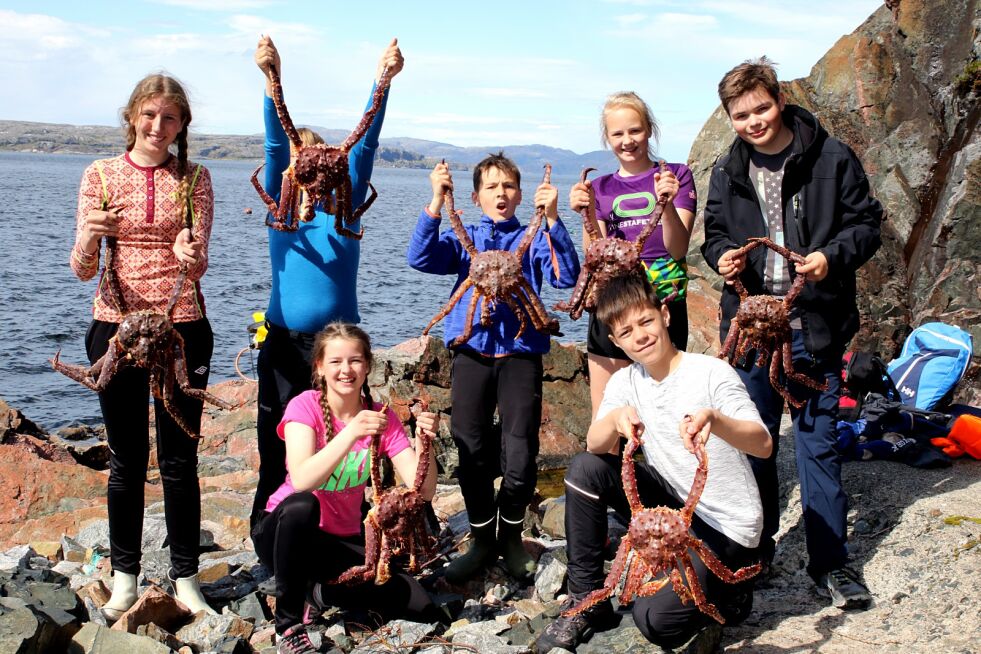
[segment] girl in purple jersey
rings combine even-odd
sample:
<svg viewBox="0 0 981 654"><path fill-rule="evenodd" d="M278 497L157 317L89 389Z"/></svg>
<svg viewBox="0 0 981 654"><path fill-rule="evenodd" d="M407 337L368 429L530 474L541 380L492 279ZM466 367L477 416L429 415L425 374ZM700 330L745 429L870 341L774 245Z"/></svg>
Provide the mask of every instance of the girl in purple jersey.
<svg viewBox="0 0 981 654"><path fill-rule="evenodd" d="M619 92L608 97L601 115L602 141L616 156L620 168L615 172L592 180L600 231L603 236L614 236L632 241L636 239L653 212L657 198L665 192L669 197L660 224L646 243L641 257L648 270L648 277L662 300L675 291L676 298L667 304L670 314L668 328L670 339L677 349L686 350L688 336L687 307L686 303L687 269L684 258L687 252L696 210L696 193L692 173L685 164L667 164L663 171L655 161L654 152L660 134L649 106L634 92ZM587 345L591 400L594 418L610 375L631 363L627 355L610 341L608 329L591 314ZM570 189L569 204L574 211L580 211L590 200L585 184L577 184ZM584 249L589 247L589 237L584 231Z"/></svg>

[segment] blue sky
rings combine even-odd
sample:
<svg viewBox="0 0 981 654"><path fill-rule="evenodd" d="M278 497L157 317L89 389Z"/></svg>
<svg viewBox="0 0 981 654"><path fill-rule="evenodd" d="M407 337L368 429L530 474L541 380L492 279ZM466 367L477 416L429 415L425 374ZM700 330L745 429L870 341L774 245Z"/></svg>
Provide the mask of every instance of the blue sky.
<svg viewBox="0 0 981 654"><path fill-rule="evenodd" d="M0 4L0 118L82 124L113 124L134 83L146 73L163 69L185 81L192 95L196 131L241 134L261 132L262 77L251 59L259 34L271 34L283 57L283 78L288 107L298 124L353 128L366 102L378 57L393 35L399 38L407 68L394 82L383 137L406 136L472 146L538 143L583 152L600 148L598 118L604 97L615 90L634 90L648 101L662 127L661 154L671 160L684 160L699 129L717 105L716 84L725 71L745 59L765 54L779 63L780 79L802 78L834 42L857 27L882 3L877 0L688 0L563 0L474 2L223 0L129 0L125 2L48 2L3 0Z"/></svg>

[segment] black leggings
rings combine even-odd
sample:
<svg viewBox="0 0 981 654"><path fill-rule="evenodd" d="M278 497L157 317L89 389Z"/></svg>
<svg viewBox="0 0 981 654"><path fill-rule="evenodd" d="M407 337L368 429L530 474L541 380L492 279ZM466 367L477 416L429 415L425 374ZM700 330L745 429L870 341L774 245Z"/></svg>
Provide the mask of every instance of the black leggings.
<svg viewBox="0 0 981 654"><path fill-rule="evenodd" d="M602 587L605 581L604 556L607 533L607 506L628 520L631 514L621 480L621 458L615 455L598 455L583 453L572 460L566 475L566 506L565 521L568 561L568 587L570 593L582 594ZM648 640L666 648L675 647L689 639L700 627L714 620L691 603L684 605L669 584L652 596L633 600L632 614L636 625ZM751 610L753 579L735 585L725 583L708 570L697 553L688 549L697 577L709 603L713 603L727 619L734 615L745 615ZM708 525L696 514L692 519L691 531L709 547L732 571L759 561L758 550L743 547ZM638 461L635 466L639 492L646 507L665 506L679 510L684 504L652 467Z"/></svg>
<svg viewBox="0 0 981 654"><path fill-rule="evenodd" d="M514 355L496 358L482 356L472 351L460 350L453 357L451 400L451 432L459 453L458 477L471 525L481 525L493 519L499 509L502 517L512 523L523 519L526 508L534 492L537 479L536 459L539 449L539 433L541 418L543 363L541 355ZM495 408L500 416L501 426L500 436L492 427ZM495 503L494 480L500 473L504 477Z"/></svg>
<svg viewBox="0 0 981 654"><path fill-rule="evenodd" d="M119 370L99 397L110 449L108 489L107 494L111 560L114 569L134 575L140 572L141 548L144 507L144 493L149 457L149 372L143 369L127 367ZM197 441L186 434L174 421L159 400L154 400L157 460L164 493L165 514L173 575L177 578L192 576L198 572L200 529L200 493L197 471ZM174 324L184 340L188 375L192 388L206 389L213 346L213 334L208 320L203 318L197 321ZM93 364L107 352L109 339L117 332L118 324L95 320L90 326L85 341L88 357ZM172 404L194 432L200 431L202 402L185 396L175 384L175 400Z"/></svg>
<svg viewBox="0 0 981 654"><path fill-rule="evenodd" d="M277 428L288 402L294 397L311 388L311 364L312 350L315 334L290 330L267 322L268 334L258 354L258 375L257 441L259 457L258 482L251 515L251 527L254 528L270 497L284 481L286 476L286 457L285 442L277 435Z"/></svg>
<svg viewBox="0 0 981 654"><path fill-rule="evenodd" d="M285 499L270 513L264 511L252 534L257 555L265 566L274 572L279 593L276 603L275 620L277 632L281 634L292 626L301 623L307 593L314 583L321 583L321 598L324 603L338 607L368 610L377 614L380 622L401 616L420 618L424 621L433 621L434 607L427 593L412 576L394 571L390 580L380 587L371 582L352 586L327 584L351 567L365 563L363 540L360 536L342 537L326 533L319 528L320 504L315 495L309 492L296 492Z"/></svg>

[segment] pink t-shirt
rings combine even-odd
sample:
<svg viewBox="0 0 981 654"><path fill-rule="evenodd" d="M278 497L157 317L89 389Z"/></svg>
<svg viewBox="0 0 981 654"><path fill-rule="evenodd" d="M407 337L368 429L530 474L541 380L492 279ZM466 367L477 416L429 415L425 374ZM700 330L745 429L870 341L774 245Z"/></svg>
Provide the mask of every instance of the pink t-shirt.
<svg viewBox="0 0 981 654"><path fill-rule="evenodd" d="M320 504L321 513L319 526L325 532L340 536L348 536L360 533L362 499L365 487L370 476L370 437L364 437L356 442L325 483L313 491ZM309 426L315 431L317 451L326 445L323 415L319 402L320 392L315 390L308 390L293 398L288 404L277 430L279 437L285 440L284 430L287 423L296 422ZM392 458L410 446L402 424L390 407L387 411L388 426L380 441L380 453ZM286 480L269 499L265 508L271 512L288 496L295 492L288 472ZM345 427L345 423L333 418L334 435L338 433ZM382 405L375 402L372 410L379 411Z"/></svg>

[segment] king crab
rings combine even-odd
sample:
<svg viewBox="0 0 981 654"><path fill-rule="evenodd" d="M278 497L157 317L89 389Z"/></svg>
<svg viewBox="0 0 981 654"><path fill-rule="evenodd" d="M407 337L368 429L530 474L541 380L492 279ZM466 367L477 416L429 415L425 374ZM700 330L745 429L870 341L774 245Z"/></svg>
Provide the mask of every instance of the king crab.
<svg viewBox="0 0 981 654"><path fill-rule="evenodd" d="M769 378L772 386L790 404L799 409L806 402L794 398L786 387L779 382L779 373L782 365L786 378L816 390L827 390L827 382L821 384L794 369L792 359L792 329L790 325L790 309L801 291L806 280L804 275L796 274L790 290L782 300L769 295L758 295L750 296L738 276L733 279L733 284L740 298L740 304L718 358L725 358L732 364L744 358L750 349L756 349L755 365L763 368L770 359ZM773 250L791 262L798 265L805 262L804 257L772 242L767 238L750 238L748 243L734 252L734 256L740 257L762 245Z"/></svg>
<svg viewBox="0 0 981 654"><path fill-rule="evenodd" d="M365 519L365 564L351 568L329 583L355 585L373 580L378 585L384 585L390 578L390 560L394 555L407 554L409 559L406 571L413 575L434 557L436 543L427 530L426 503L420 492L428 476L432 437L421 429L417 429L418 465L412 487L394 487L382 490L382 479L380 467L380 435L372 435L370 450L370 469L373 491L373 505ZM416 413L428 410L428 404L422 399L413 409Z"/></svg>
<svg viewBox="0 0 981 654"><path fill-rule="evenodd" d="M195 439L200 437L187 423L173 403L175 395L175 383L186 396L230 410L237 407L201 389L191 387L188 376L183 336L174 328L171 316L187 277L187 266L182 264L172 295L163 314L147 311L127 312L122 292L114 272L116 238L108 237L106 251L105 277L108 296L123 317L114 336L109 340L107 352L90 367L61 363L59 350L50 362L55 370L97 392L103 392L117 372L127 367L143 368L149 372L150 387L153 397L161 400L167 412L182 430Z"/></svg>
<svg viewBox="0 0 981 654"><path fill-rule="evenodd" d="M684 508L675 510L662 506L651 508L644 507L639 496L633 458L642 441L635 428L631 434L624 452L621 472L625 491L632 515L627 534L622 540L603 588L593 591L578 604L562 614L567 618L582 612L613 595L620 579L626 572L626 579L619 598L620 605L628 604L636 597L647 597L656 593L669 583L684 604L693 601L698 609L724 625L725 620L714 605L708 602L698 580L688 550L694 549L708 568L727 584L739 583L756 575L761 569L760 563L744 567L734 572L728 569L702 541L689 532L694 511L707 480L708 462L704 444L696 437L694 453L699 463ZM688 583L686 588L680 572L683 566ZM649 581L644 580L669 570L671 572Z"/></svg>
<svg viewBox="0 0 981 654"><path fill-rule="evenodd" d="M634 242L611 236L603 237L599 231L595 211L594 189L586 177L594 168L587 168L582 171L580 182L586 185L589 193L589 202L580 212L583 219L583 225L590 239L580 276L569 300L555 305L555 310L567 312L574 321L580 318L584 310L593 311L595 307L595 297L599 289L611 279L636 274L646 276L647 271L640 257L645 244L660 222L668 197L663 194L656 203L652 216ZM660 161L659 170L667 171L666 162Z"/></svg>
<svg viewBox="0 0 981 654"><path fill-rule="evenodd" d="M451 347L467 343L472 334L473 321L479 298L484 298L480 320L481 326L488 327L492 326L491 309L498 301L503 302L511 309L519 321L519 327L514 339L518 339L526 329L525 312L529 316L536 330L546 334L560 335L558 321L550 317L544 305L522 272L522 259L530 246L545 216L545 206L539 206L515 252L498 250L477 251L460 218L462 211L455 211L452 189L446 189L444 196L452 228L471 259L468 277L458 288L441 310L421 332L425 336L432 327L447 315L469 288L474 287L463 333L452 342ZM543 183L549 184L551 175L551 166L546 163Z"/></svg>
<svg viewBox="0 0 981 654"><path fill-rule="evenodd" d="M377 193L369 181L371 194L361 206L352 209L352 186L349 173L348 156L350 150L365 134L373 122L391 80L391 72L386 68L376 86L370 106L355 129L341 145L336 147L325 144L304 145L295 127L284 102L281 82L275 66L270 66L268 72L273 92L272 98L282 125L291 143L291 165L284 171L279 205L264 189L257 179L263 163L252 174L251 181L269 211L266 221L267 226L279 231L292 232L298 230L298 221L307 222L313 218L316 204L321 202L328 213L335 215L335 230L339 234L359 241L364 231L355 232L347 227L357 221L376 199Z"/></svg>

